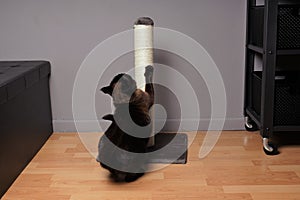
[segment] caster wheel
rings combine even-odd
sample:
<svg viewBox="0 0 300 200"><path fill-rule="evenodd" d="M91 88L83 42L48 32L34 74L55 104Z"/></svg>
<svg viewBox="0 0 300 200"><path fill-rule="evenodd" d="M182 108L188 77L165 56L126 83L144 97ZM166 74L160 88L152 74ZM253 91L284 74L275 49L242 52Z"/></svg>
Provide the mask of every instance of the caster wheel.
<svg viewBox="0 0 300 200"><path fill-rule="evenodd" d="M245 128L246 130L251 132L259 130L258 129L258 128L254 121L252 121L249 117L245 117Z"/></svg>
<svg viewBox="0 0 300 200"><path fill-rule="evenodd" d="M278 155L279 153L279 152L276 146L268 142L268 138L263 138L263 149L266 155Z"/></svg>

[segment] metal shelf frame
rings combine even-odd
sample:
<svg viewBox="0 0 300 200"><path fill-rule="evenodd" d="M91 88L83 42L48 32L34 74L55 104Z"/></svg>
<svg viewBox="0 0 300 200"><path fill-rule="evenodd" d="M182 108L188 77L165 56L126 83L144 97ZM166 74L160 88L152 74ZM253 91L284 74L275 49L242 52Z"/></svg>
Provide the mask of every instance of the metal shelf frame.
<svg viewBox="0 0 300 200"><path fill-rule="evenodd" d="M275 82L276 62L277 56L284 55L300 55L300 49L294 49L280 50L276 48L277 38L277 27L278 5L282 5L282 0L265 0L265 3L263 7L264 11L263 28L263 46L258 46L250 43L250 22L251 18L249 9L262 6L256 6L256 0L247 0L247 20L246 43L245 47L246 51L245 60L245 81L244 116L250 118L258 127L263 138L269 139L272 136L273 132L280 131L300 131L300 126L274 126L273 113L274 109L277 109L274 107L275 87ZM256 54L262 55L263 64L262 62L261 99L261 109L260 114L256 113L253 108L252 95L253 84L252 75L254 71L254 60ZM292 3L298 1L287 1L284 3Z"/></svg>

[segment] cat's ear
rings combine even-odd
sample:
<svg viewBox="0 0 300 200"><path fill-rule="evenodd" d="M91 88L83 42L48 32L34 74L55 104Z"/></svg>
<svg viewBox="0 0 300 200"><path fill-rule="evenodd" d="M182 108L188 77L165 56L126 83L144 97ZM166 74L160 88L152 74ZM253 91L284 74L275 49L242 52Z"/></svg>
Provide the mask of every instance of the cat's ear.
<svg viewBox="0 0 300 200"><path fill-rule="evenodd" d="M103 87L100 89L103 93L108 94L111 96L112 96L112 94L113 90L111 86L105 86L107 87Z"/></svg>
<svg viewBox="0 0 300 200"><path fill-rule="evenodd" d="M106 114L108 115L104 115L102 118L102 119L110 121L114 121L113 115L111 114Z"/></svg>

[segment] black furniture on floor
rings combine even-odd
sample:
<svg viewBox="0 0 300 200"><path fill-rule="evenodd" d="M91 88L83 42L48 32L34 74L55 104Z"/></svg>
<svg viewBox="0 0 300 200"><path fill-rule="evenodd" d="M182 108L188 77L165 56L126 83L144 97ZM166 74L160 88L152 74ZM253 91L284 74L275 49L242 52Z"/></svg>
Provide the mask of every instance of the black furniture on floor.
<svg viewBox="0 0 300 200"><path fill-rule="evenodd" d="M300 131L300 33L300 0L265 0L263 5L257 5L256 0L248 0L247 17L246 57L245 66L245 101L244 105L245 127L247 130L252 131L259 129L263 138L263 148L266 154L272 155L278 153L277 149L271 142L273 133L285 131ZM261 59L262 69L257 69L257 62Z"/></svg>
<svg viewBox="0 0 300 200"><path fill-rule="evenodd" d="M52 133L52 119L49 89L50 63L45 61L1 61L0 64L0 199L17 177L36 154Z"/></svg>

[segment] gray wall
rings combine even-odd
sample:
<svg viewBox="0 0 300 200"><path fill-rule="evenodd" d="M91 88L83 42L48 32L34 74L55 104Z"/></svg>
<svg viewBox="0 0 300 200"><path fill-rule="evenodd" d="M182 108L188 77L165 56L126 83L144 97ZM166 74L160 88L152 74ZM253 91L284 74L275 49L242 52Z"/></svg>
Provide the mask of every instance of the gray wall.
<svg viewBox="0 0 300 200"><path fill-rule="evenodd" d="M169 0L152 1L146 0L0 0L0 60L46 59L52 63L51 94L53 116L55 131L75 131L72 112L72 91L75 77L80 65L91 50L102 41L114 34L130 29L138 16L151 16L155 22L155 26L167 28L179 31L191 37L203 46L213 59L220 71L225 84L227 99L227 112L225 129L241 129L243 125L243 100L245 17L246 2L242 0ZM201 76L194 71L192 66L185 59L171 53L160 50L155 50L155 62L167 65L182 72L191 83L196 91L201 111L201 116L199 129L206 129L209 121L211 101L206 85ZM164 130L172 130L176 129L180 117L179 104L173 94L163 88L157 88L157 102L165 106L168 113L168 122ZM116 73L130 69L133 65L133 53L128 53L115 60L105 72L105 76L98 84L99 88L110 80ZM97 114L100 118L104 114L111 111L110 99L99 92L95 94ZM82 117L82 123L87 123L86 130L91 132L94 128L88 125L90 119ZM187 124L183 130L188 130L188 121L199 121L191 115L186 120ZM210 79L215 79L213 75Z"/></svg>

